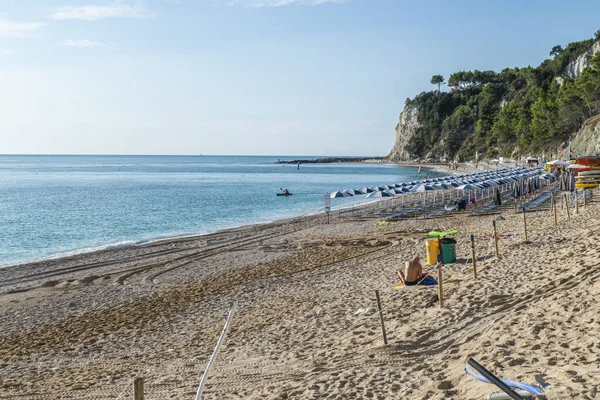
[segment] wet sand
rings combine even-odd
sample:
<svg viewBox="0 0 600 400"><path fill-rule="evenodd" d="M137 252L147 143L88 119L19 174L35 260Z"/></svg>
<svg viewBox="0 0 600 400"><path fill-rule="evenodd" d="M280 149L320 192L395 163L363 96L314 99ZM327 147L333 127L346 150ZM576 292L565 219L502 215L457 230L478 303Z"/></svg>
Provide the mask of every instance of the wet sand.
<svg viewBox="0 0 600 400"><path fill-rule="evenodd" d="M598 328L600 282L599 205L595 202L567 221L566 211L559 209L559 228L554 227L549 210L528 213L529 242L524 242L522 215L507 210L498 224L499 235L517 234L499 241L500 259L495 258L492 240L477 240L478 280L472 278L469 233L480 238L491 234L493 215L469 216L464 214L442 218L409 220L377 227L376 219L334 218L328 226L324 217L305 217L265 225L244 227L193 238L171 240L0 269L0 399L103 399L132 398L131 379L141 375L146 381L146 399L191 399L224 324L231 301L238 298L239 306L205 390L205 399L314 399L328 398L477 399L495 391L493 386L478 382L464 374L465 358L472 356L501 377L533 383L535 374L542 374L551 385L549 399L597 398L600 343ZM397 269L415 253L425 259L424 233L432 229L447 230L458 228L458 263L444 266L444 278L461 280L445 287L445 309L439 309L435 289L394 289ZM384 347L377 314L357 310L376 307L374 290L381 292L389 345Z"/></svg>

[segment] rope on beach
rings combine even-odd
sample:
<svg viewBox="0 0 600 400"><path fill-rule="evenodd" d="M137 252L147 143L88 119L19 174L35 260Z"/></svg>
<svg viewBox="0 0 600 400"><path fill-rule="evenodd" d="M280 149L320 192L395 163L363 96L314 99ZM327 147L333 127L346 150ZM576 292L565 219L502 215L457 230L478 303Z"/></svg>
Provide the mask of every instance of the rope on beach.
<svg viewBox="0 0 600 400"><path fill-rule="evenodd" d="M125 392L127 392L127 390L133 382L134 381L136 377L134 376L126 383L125 387L119 394L116 399L116 400L120 400Z"/></svg>

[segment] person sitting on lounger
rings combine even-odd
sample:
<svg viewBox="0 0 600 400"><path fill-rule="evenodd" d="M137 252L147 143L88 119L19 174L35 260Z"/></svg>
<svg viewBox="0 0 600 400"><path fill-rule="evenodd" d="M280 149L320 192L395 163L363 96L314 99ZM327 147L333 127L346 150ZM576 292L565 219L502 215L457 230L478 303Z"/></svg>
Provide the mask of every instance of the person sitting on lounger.
<svg viewBox="0 0 600 400"><path fill-rule="evenodd" d="M428 275L423 272L422 267L420 262L420 258L416 255L411 262L407 261L405 264L405 269L404 274L402 271L398 271L398 276L400 280L404 282L404 284L408 286L412 286L416 285L423 279Z"/></svg>

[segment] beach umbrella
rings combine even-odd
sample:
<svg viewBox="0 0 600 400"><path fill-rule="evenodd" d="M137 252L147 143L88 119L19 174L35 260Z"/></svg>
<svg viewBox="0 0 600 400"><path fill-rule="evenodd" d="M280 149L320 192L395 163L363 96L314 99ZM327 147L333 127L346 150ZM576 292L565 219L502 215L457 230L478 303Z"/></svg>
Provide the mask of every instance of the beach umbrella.
<svg viewBox="0 0 600 400"><path fill-rule="evenodd" d="M448 189L449 185L448 185L444 183L436 183L438 184L434 184L433 187L438 190L443 189Z"/></svg>
<svg viewBox="0 0 600 400"><path fill-rule="evenodd" d="M357 194L362 194L359 192L357 192L353 189L347 189L342 192L350 196L355 196Z"/></svg>
<svg viewBox="0 0 600 400"><path fill-rule="evenodd" d="M567 169L585 169L590 167L578 164L572 164L568 166L567 165Z"/></svg>
<svg viewBox="0 0 600 400"><path fill-rule="evenodd" d="M379 192L374 192L367 195L366 197L369 198L379 198L387 197L391 197L395 196L387 191L377 191Z"/></svg>
<svg viewBox="0 0 600 400"><path fill-rule="evenodd" d="M482 187L472 184L465 184L455 188L458 190L470 190L479 189Z"/></svg>
<svg viewBox="0 0 600 400"><path fill-rule="evenodd" d="M411 192L423 192L432 190L436 190L430 185L417 185L411 189Z"/></svg>
<svg viewBox="0 0 600 400"><path fill-rule="evenodd" d="M373 192L373 189L372 189L368 187L362 187L364 188L356 189L355 188L355 192L363 194L367 194Z"/></svg>
<svg viewBox="0 0 600 400"><path fill-rule="evenodd" d="M394 195L401 195L405 193L401 190L402 189L397 188L396 188L386 191Z"/></svg>
<svg viewBox="0 0 600 400"><path fill-rule="evenodd" d="M339 198L346 197L350 197L352 196L348 194L343 191L335 191L330 194L330 198Z"/></svg>
<svg viewBox="0 0 600 400"><path fill-rule="evenodd" d="M572 164L573 163L563 160L554 160L547 163L548 165L559 166L564 166Z"/></svg>
<svg viewBox="0 0 600 400"><path fill-rule="evenodd" d="M410 192L412 187L413 186L406 186L399 189L404 193L409 192Z"/></svg>

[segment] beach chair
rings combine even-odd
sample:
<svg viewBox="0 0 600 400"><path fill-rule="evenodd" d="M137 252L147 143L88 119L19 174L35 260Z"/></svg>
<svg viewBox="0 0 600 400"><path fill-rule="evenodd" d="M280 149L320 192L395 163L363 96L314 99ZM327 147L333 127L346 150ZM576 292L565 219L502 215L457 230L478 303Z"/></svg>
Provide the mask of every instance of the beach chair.
<svg viewBox="0 0 600 400"><path fill-rule="evenodd" d="M540 375L536 376L536 380L539 385L531 385L526 383L498 378L472 358L468 357L465 367L465 372L474 378L482 382L493 384L499 388L502 392L490 395L485 399L490 400L501 400L508 399L521 400L535 398L544 398L544 390L550 387Z"/></svg>

